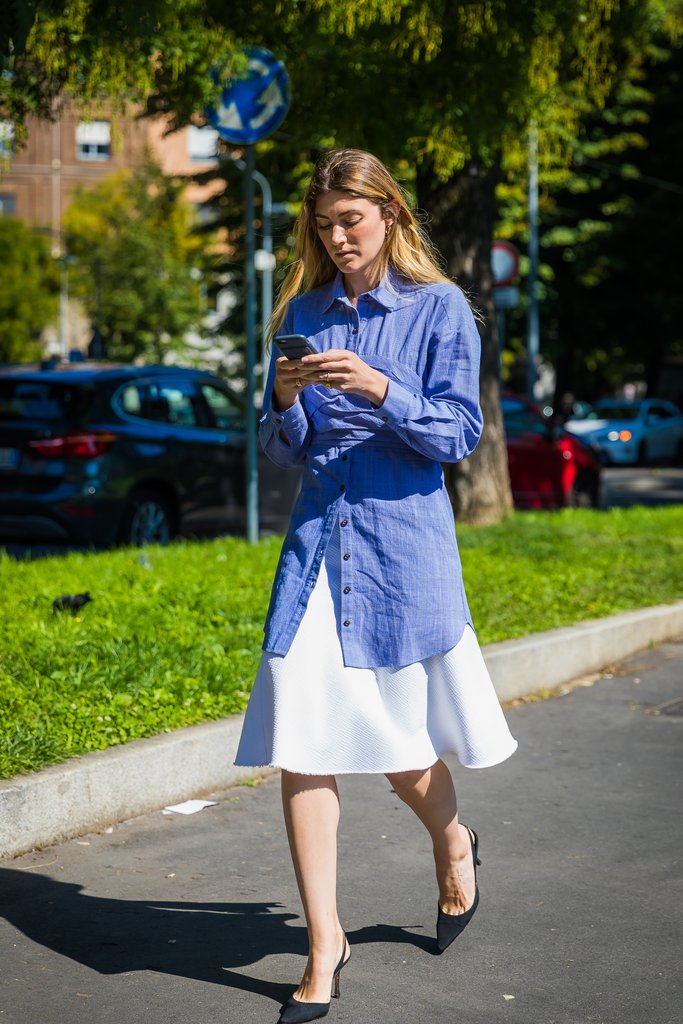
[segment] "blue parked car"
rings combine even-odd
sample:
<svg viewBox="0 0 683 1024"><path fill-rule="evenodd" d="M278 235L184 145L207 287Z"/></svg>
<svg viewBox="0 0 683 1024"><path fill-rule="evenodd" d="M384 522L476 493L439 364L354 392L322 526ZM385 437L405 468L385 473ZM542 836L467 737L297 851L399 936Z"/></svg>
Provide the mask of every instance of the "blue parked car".
<svg viewBox="0 0 683 1024"><path fill-rule="evenodd" d="M564 429L574 434L594 449L606 463L618 465L645 465L651 462L663 461L683 463L683 415L673 403L659 399L626 400L606 399L596 403L585 418L568 420L564 424Z"/></svg>
<svg viewBox="0 0 683 1024"><path fill-rule="evenodd" d="M241 398L221 378L209 372L181 367L75 363L44 367L21 365L0 369L0 540L64 541L89 545L165 543L177 535L212 535L243 530L245 521L245 411ZM299 483L299 474L279 470L263 457L259 466L261 525L274 530L285 529Z"/></svg>

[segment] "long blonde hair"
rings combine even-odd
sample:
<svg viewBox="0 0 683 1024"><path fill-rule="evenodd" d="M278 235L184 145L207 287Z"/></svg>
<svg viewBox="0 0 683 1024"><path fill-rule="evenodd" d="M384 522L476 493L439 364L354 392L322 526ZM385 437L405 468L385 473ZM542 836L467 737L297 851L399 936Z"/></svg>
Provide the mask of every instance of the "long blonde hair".
<svg viewBox="0 0 683 1024"><path fill-rule="evenodd" d="M389 266L408 281L421 284L450 282L439 266L439 258L434 247L417 222L409 206L405 193L383 164L369 152L350 149L331 150L320 158L315 168L294 227L295 245L295 258L283 282L268 328L268 339L272 338L283 322L290 300L300 292L311 290L334 279L338 270L319 237L315 217L316 202L321 195L333 191L342 191L354 197L367 199L392 214L393 219L385 245L380 253L378 265L381 280Z"/></svg>

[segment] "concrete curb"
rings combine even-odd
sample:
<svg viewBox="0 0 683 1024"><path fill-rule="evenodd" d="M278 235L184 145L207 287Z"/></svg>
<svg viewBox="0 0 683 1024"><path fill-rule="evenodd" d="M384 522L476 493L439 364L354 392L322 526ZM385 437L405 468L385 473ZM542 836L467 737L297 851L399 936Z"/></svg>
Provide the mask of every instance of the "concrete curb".
<svg viewBox="0 0 683 1024"><path fill-rule="evenodd" d="M605 618L585 621L572 626L538 633L523 638L492 644L482 649L500 701L509 701L541 690L552 689L579 677L599 670L608 665L625 659L649 646L683 637L683 600L672 604L660 605L619 614Z"/></svg>
<svg viewBox="0 0 683 1024"><path fill-rule="evenodd" d="M274 769L237 768L232 765L242 724L240 715L90 754L46 770L0 782L0 857L13 857L39 846L47 845L196 796L223 789L243 779L270 774ZM484 647L483 652L500 700L507 701L557 686L626 658L653 644L683 637L683 601L578 624Z"/></svg>

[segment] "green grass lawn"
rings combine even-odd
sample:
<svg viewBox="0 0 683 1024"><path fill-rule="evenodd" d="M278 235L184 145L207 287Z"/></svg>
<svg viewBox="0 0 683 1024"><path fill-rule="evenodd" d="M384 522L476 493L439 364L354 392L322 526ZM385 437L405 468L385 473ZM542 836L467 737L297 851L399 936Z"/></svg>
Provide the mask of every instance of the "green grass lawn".
<svg viewBox="0 0 683 1024"><path fill-rule="evenodd" d="M0 778L31 770L86 752L229 714L244 708L259 658L263 623L281 538L266 539L253 548L240 539L224 538L212 541L178 543L168 547L79 554L20 563L0 553ZM458 527L468 597L479 638L483 644L630 609L683 598L683 506L658 509L566 510L556 513L519 513L502 525L484 528ZM89 590L94 600L77 614L51 612L55 596Z"/></svg>

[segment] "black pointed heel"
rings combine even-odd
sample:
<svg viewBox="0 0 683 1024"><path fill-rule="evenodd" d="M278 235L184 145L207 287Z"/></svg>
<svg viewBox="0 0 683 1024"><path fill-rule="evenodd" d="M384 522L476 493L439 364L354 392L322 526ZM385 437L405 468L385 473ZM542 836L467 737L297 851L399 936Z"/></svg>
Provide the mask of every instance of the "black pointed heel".
<svg viewBox="0 0 683 1024"><path fill-rule="evenodd" d="M304 1002L291 997L282 1006L278 1024L302 1024L319 1019L327 1015L332 1001L325 1003L314 1003ZM340 998L340 973L349 961L351 956L351 951L349 946L347 957L347 938L343 932L343 945L341 958L334 971L333 978L331 998Z"/></svg>
<svg viewBox="0 0 683 1024"><path fill-rule="evenodd" d="M472 852L475 880L475 894L473 904L467 911L459 915L449 914L443 911L439 905L438 909L437 929L437 946L439 953L443 953L462 932L474 915L479 904L479 891L477 881L477 866L482 865L478 855L479 847L479 840L476 831L466 825L469 834Z"/></svg>

